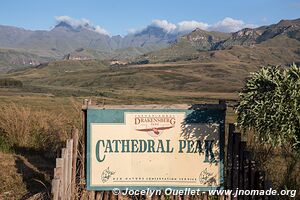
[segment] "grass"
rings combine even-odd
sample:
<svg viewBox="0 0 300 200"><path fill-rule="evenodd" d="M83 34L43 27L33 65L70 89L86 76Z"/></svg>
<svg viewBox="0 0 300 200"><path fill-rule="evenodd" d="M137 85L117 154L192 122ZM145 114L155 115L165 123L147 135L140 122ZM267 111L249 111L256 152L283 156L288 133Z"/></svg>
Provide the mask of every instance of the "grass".
<svg viewBox="0 0 300 200"><path fill-rule="evenodd" d="M2 146L7 148L7 145L14 149L33 149L33 150L46 152L48 156L55 158L57 152L59 152L62 146L62 142L68 138L68 133L71 132L72 127L75 126L74 122L67 118L67 114L61 113L55 113L50 111L40 110L33 110L29 107L22 106L12 103L9 104L1 105L0 108L4 114L0 116L0 129L2 142Z"/></svg>
<svg viewBox="0 0 300 200"><path fill-rule="evenodd" d="M0 177L1 182L0 189L0 199L6 200L15 199L21 199L27 192L26 185L23 181L22 174L18 173L18 170L15 165L15 157L11 154L0 152L0 166L1 170Z"/></svg>
<svg viewBox="0 0 300 200"><path fill-rule="evenodd" d="M131 65L119 68L110 67L105 63L98 61L57 61L38 68L33 68L4 75L15 80L22 81L23 85L22 91L36 93L47 93L56 96L98 96L102 94L113 94L109 98L124 91L134 91L138 93L141 91L147 96L156 96L155 99L163 99L170 95L163 95L167 93L185 92L187 97L189 93L199 93L198 97L203 93L214 93L218 92L225 93L235 93L243 84L243 80L249 74L248 69L238 68L236 64L224 63L222 66L217 63L173 63L162 65ZM236 66L236 70L232 70L232 65ZM160 96L154 95L159 92Z"/></svg>

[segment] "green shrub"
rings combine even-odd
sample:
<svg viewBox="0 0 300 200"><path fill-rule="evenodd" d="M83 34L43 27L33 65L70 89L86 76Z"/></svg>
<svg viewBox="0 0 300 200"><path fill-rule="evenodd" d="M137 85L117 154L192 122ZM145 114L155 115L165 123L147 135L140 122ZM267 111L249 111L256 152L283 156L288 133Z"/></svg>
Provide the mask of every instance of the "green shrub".
<svg viewBox="0 0 300 200"><path fill-rule="evenodd" d="M292 145L295 150L299 151L300 147L299 143L300 137L300 69L295 65L293 65L288 68L282 69L278 67L266 67L257 72L252 74L251 78L247 80L246 84L240 94L240 101L236 110L238 115L237 121L238 125L244 129L252 129L257 134L260 141L272 144L273 146Z"/></svg>

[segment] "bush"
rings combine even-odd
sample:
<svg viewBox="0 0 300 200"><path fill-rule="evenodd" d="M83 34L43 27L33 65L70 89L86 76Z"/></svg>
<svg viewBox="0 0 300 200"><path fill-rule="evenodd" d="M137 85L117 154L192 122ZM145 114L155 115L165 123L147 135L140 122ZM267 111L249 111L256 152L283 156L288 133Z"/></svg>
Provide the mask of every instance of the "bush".
<svg viewBox="0 0 300 200"><path fill-rule="evenodd" d="M262 68L259 72L253 73L250 79L246 83L240 95L241 100L236 110L238 115L237 121L238 125L244 129L252 129L257 134L260 141L272 144L273 146L292 145L295 150L299 151L300 147L299 143L300 137L300 70L296 65L292 65L291 67L283 69L276 67L268 67Z"/></svg>
<svg viewBox="0 0 300 200"><path fill-rule="evenodd" d="M9 105L0 106L2 114L0 116L0 132L2 132L2 139L5 138L5 144L9 144L7 145L20 148L25 148L37 150L46 151L52 154L60 150L63 141L67 140L67 133L71 131L72 126L66 118L61 114L57 115L48 111L34 111L29 108L15 105L14 103Z"/></svg>
<svg viewBox="0 0 300 200"><path fill-rule="evenodd" d="M0 87L15 87L19 88L17 87L22 87L23 85L23 83L21 81L10 78L1 78L0 81Z"/></svg>

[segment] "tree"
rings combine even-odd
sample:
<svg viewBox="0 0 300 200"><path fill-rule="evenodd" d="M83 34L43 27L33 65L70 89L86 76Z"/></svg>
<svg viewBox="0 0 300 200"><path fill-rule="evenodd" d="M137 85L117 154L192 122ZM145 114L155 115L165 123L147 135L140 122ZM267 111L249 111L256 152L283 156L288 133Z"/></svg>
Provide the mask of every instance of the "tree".
<svg viewBox="0 0 300 200"><path fill-rule="evenodd" d="M251 77L247 80L245 85L240 94L240 102L236 109L237 115L238 115L237 122L238 126L244 130L248 129L252 129L257 135L261 142L271 143L273 146L292 145L293 149L300 152L300 69L294 64L287 68L271 67L263 67L260 71L253 73Z"/></svg>

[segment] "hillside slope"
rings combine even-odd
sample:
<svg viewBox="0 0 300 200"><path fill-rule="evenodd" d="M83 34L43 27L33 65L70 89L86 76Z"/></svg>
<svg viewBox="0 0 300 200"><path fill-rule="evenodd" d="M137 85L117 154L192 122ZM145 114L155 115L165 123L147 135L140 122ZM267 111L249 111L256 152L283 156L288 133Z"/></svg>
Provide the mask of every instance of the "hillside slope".
<svg viewBox="0 0 300 200"><path fill-rule="evenodd" d="M230 59L235 60L239 60L243 62L251 62L254 64L288 64L292 62L300 63L300 19L294 20L283 20L278 23L273 25L260 27L255 29L251 29L247 28L231 34L218 33L214 32L209 32L198 29L189 34L178 38L176 42L169 47L158 51L152 52L138 58L136 62L143 60L147 60L151 63L169 62L191 60L205 61L210 60L214 63L216 54L226 60Z"/></svg>

